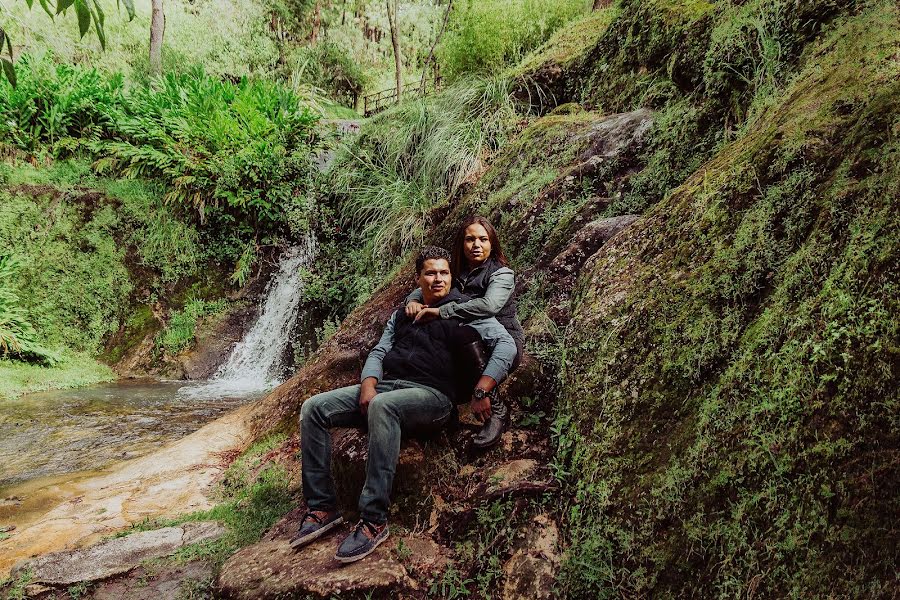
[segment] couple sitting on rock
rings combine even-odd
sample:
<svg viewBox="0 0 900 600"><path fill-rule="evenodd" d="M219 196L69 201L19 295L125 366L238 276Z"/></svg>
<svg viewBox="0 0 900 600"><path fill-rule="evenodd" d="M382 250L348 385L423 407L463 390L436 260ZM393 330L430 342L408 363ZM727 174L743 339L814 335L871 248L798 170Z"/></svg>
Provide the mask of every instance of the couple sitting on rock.
<svg viewBox="0 0 900 600"><path fill-rule="evenodd" d="M367 425L369 434L365 485L359 498L360 522L340 544L334 559L347 564L369 555L388 535L387 518L392 486L400 451L401 433L427 433L437 431L455 416L455 402L471 397L471 412L485 423L474 439L476 447L489 447L498 441L508 421L508 408L497 398L496 387L521 360L523 332L516 318L513 294L514 273L508 268L495 231L488 221L477 216L463 224L454 246L453 261L446 249L426 247L416 260L415 271L418 288L407 299L407 305L393 313L377 345L371 350L361 374L361 384L312 396L301 405L302 484L307 510L297 535L290 542L295 549L307 545L344 521L338 510L331 470L331 440L329 427ZM476 374L471 380L464 374L474 363ZM471 300L463 291L479 297ZM478 379L473 392L470 381ZM470 387L459 390L466 380ZM491 354L487 358L482 342Z"/></svg>

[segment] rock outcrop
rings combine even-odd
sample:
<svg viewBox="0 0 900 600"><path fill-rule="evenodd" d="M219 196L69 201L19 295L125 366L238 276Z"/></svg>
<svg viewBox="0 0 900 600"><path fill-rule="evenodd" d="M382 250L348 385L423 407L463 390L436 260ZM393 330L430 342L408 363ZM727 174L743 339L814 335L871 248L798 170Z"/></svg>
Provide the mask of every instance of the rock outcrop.
<svg viewBox="0 0 900 600"><path fill-rule="evenodd" d="M128 572L137 567L144 561L169 556L183 546L217 538L225 532L224 527L216 522L190 522L179 526L147 531L110 539L86 548L71 551L50 553L37 558L23 561L13 568L10 577L15 578L27 573L30 583L54 586L64 586L76 583L98 581Z"/></svg>
<svg viewBox="0 0 900 600"><path fill-rule="evenodd" d="M344 525L335 533L297 551L290 547L289 540L297 531L304 511L296 510L286 516L268 532L262 541L236 553L224 565L216 586L218 592L222 597L234 599L265 599L310 594L326 597L344 593L390 589L396 591L420 589L418 580L423 581L438 574L446 564L448 551L425 536L400 532L395 526L390 536L375 552L364 560L344 566L333 559L338 541L350 532L350 525Z"/></svg>

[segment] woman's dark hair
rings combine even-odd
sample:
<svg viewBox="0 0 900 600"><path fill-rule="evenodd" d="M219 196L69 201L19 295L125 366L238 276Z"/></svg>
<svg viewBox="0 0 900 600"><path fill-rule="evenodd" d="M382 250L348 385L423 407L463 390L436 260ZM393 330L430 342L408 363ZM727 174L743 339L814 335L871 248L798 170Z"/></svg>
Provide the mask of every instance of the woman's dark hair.
<svg viewBox="0 0 900 600"><path fill-rule="evenodd" d="M454 279L458 278L461 272L467 268L468 262L463 251L465 236L465 232L468 227L474 224L479 224L486 230L491 246L491 252L488 258L492 258L499 262L502 266L508 266L508 261L503 252L499 238L495 229L486 218L479 216L472 216L465 220L460 227L456 235L452 249L451 273Z"/></svg>

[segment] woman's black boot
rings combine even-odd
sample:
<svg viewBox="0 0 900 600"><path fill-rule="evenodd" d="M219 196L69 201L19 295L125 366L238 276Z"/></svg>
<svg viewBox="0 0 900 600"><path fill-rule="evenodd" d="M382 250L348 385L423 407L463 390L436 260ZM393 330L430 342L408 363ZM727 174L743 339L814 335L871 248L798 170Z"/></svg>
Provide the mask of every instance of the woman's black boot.
<svg viewBox="0 0 900 600"><path fill-rule="evenodd" d="M462 398L470 397L472 392L487 364L490 356L485 347L478 332L470 326L463 325L456 329L454 341L457 348L458 363L456 367L460 375L460 388L457 393ZM478 448L487 448L496 444L502 434L507 428L509 420L509 411L505 404L499 399L497 387L490 394L492 415L484 424L473 440L474 446Z"/></svg>
<svg viewBox="0 0 900 600"><path fill-rule="evenodd" d="M484 424L481 429L473 438L473 445L477 448L489 448L496 444L500 439L503 432L507 429L509 422L509 411L504 402L500 399L496 388L491 395L491 417Z"/></svg>

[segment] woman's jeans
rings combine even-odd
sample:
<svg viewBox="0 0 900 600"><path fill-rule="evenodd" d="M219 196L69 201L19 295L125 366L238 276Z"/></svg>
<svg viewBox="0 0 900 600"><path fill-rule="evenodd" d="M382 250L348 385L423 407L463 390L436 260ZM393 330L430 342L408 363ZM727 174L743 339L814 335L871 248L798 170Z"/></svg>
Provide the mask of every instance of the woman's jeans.
<svg viewBox="0 0 900 600"><path fill-rule="evenodd" d="M453 404L447 396L432 388L402 380L385 380L376 385L377 394L369 404L366 417L361 414L359 406L360 385L349 386L313 396L301 405L302 484L308 510L334 510L337 503L331 471L331 437L328 428L368 425L369 442L365 485L359 499L359 508L362 518L377 524L386 522L392 486L400 451L401 433L426 433L436 431L448 421L453 410Z"/></svg>

